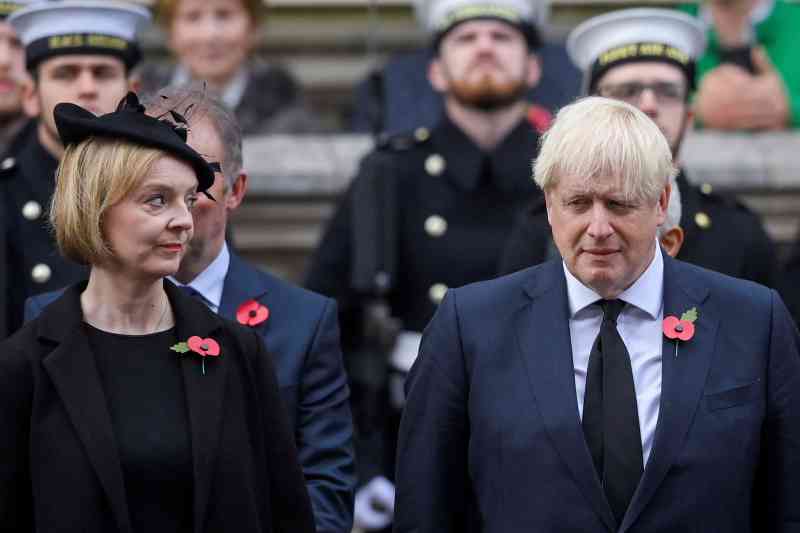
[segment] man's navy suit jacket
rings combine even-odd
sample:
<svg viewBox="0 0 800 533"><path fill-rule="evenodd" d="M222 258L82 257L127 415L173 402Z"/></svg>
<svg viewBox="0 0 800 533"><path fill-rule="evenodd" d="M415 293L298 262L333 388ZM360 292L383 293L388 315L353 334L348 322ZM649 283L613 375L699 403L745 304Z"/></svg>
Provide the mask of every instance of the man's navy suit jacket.
<svg viewBox="0 0 800 533"><path fill-rule="evenodd" d="M800 532L800 360L797 331L777 293L762 286L715 273L664 256L664 316L678 316L694 306L699 311L694 337L678 345L664 336L660 412L652 453L622 524L616 524L592 462L579 419L569 329L569 305L561 260L553 261L500 278L450 290L424 334L420 352L406 384L407 401L399 436L395 532L435 533L626 532L656 533L697 532Z"/></svg>
<svg viewBox="0 0 800 533"><path fill-rule="evenodd" d="M219 310L221 316L235 321L238 306L253 298L270 309L269 318L257 327L274 361L282 397L294 428L299 460L303 470L312 504L318 533L349 533L352 527L353 492L355 484L352 419L349 408L349 391L341 353L336 305L333 300L289 284L267 273L259 271L232 253ZM61 290L36 296L26 302L25 321L37 317L43 308L58 297Z"/></svg>

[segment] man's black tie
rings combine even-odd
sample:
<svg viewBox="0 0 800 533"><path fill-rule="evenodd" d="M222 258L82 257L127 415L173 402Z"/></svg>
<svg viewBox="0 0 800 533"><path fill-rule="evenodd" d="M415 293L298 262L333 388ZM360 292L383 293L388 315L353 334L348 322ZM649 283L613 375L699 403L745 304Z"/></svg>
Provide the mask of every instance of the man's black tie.
<svg viewBox="0 0 800 533"><path fill-rule="evenodd" d="M616 326L616 321L625 303L620 300L602 300L600 304L604 313L601 328L592 348L588 365L582 424L586 440L608 501L619 526L638 484L643 471L643 457L635 389L629 355Z"/></svg>

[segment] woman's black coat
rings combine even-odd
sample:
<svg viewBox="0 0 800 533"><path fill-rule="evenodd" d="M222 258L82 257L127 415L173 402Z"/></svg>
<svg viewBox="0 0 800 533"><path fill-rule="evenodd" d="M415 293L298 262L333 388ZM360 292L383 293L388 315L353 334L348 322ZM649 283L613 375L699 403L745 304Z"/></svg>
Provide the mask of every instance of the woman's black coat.
<svg viewBox="0 0 800 533"><path fill-rule="evenodd" d="M71 287L37 318L0 346L0 530L19 532L132 533L123 476L106 400L82 323L80 293L86 284ZM203 376L198 355L187 354L182 361L193 457L193 521L195 533L238 532L314 532L313 518L301 470L297 464L293 438L282 406L271 360L256 333L219 317L166 281L165 288L175 314L178 339L185 340L194 335L216 339L221 347L221 356L207 359ZM178 355L166 348L165 357Z"/></svg>

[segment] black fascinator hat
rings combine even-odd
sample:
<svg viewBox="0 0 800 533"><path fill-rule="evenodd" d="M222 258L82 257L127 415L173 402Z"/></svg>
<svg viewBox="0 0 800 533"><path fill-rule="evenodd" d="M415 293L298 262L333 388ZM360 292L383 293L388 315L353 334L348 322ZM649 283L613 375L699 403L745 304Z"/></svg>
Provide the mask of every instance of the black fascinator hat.
<svg viewBox="0 0 800 533"><path fill-rule="evenodd" d="M70 103L59 103L54 110L54 117L59 135L64 145L77 144L90 137L103 137L113 139L122 139L145 146L162 150L187 163L194 169L198 182L198 191L210 196L206 191L213 185L216 164L208 162L196 151L186 143L188 128L188 124L185 118L175 111L169 111L172 120L146 115L144 106L140 104L135 93L129 92L114 112L98 116L77 105Z"/></svg>

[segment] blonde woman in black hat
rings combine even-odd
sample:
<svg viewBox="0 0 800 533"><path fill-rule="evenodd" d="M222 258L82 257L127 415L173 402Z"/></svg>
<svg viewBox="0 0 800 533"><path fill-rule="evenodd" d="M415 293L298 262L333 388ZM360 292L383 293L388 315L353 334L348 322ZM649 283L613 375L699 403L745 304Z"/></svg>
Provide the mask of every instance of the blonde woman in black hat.
<svg viewBox="0 0 800 533"><path fill-rule="evenodd" d="M64 103L56 107L56 124L67 149L59 168L50 217L62 253L91 267L89 279L70 288L41 315L0 346L0 518L5 531L169 532L245 531L249 532L314 531L310 506L269 357L256 334L221 318L162 278L176 272L193 229L191 210L197 196L213 184L214 167L185 143L186 131L162 118L150 117L132 93L116 112L98 117L78 106Z"/></svg>

